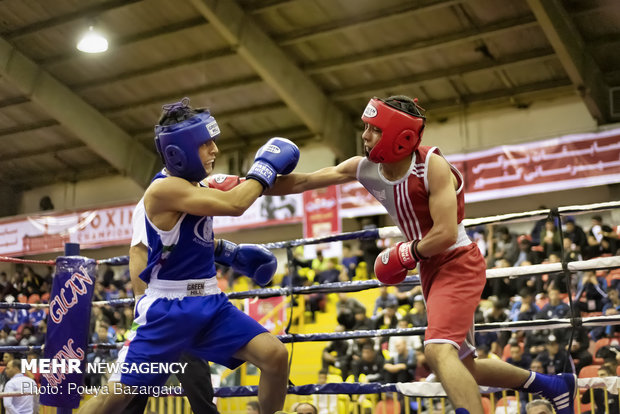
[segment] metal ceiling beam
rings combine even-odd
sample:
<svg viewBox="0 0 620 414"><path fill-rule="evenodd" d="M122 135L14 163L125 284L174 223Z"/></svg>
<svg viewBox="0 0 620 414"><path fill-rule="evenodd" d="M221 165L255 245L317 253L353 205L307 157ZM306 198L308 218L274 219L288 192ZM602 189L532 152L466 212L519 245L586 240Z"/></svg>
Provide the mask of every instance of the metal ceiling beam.
<svg viewBox="0 0 620 414"><path fill-rule="evenodd" d="M127 6L145 0L113 0L74 11L70 13L64 14L26 26L0 34L3 37L7 40L14 40L21 37L27 36L34 33L69 23L76 20L100 16L102 13Z"/></svg>
<svg viewBox="0 0 620 414"><path fill-rule="evenodd" d="M429 116L436 116L454 112L461 112L464 107L479 110L488 108L492 109L496 109L500 106L512 105L519 100L529 100L536 101L551 97L556 97L560 95L570 95L576 93L573 88L569 79L559 79L561 80L546 81L529 84L516 87L510 90L503 88L482 93L469 95L461 97L465 99L446 99L435 101L426 101L424 105Z"/></svg>
<svg viewBox="0 0 620 414"><path fill-rule="evenodd" d="M375 63L386 60L428 52L441 48L457 46L509 31L514 31L536 26L536 19L531 16L518 17L484 26L480 28L471 28L446 35L434 37L416 42L404 44L393 47L377 49L307 65L303 67L306 73L313 74L318 74L361 65Z"/></svg>
<svg viewBox="0 0 620 414"><path fill-rule="evenodd" d="M112 117L120 116L128 112L142 108L146 108L155 105L159 105L177 100L185 96L189 96L201 94L209 94L211 95L223 93L227 93L235 89L249 87L255 85L263 85L263 80L257 76L248 77L211 85L207 85L178 91L172 94L161 95L141 101L119 106L115 106L101 111L107 116Z"/></svg>
<svg viewBox="0 0 620 414"><path fill-rule="evenodd" d="M571 19L559 0L527 0L529 5L550 43L554 49L573 84L580 93L590 113L600 124L610 122L609 99L609 87L605 82L600 69L586 49L582 38Z"/></svg>
<svg viewBox="0 0 620 414"><path fill-rule="evenodd" d="M355 133L352 123L348 116L329 99L314 81L304 74L270 37L258 26L251 16L247 15L234 1L202 0L189 0L197 9L236 50L238 54L248 62L266 83L274 89L282 99L313 133L322 138L325 144L331 147L340 158L355 155L356 147L354 139Z"/></svg>
<svg viewBox="0 0 620 414"><path fill-rule="evenodd" d="M230 47L212 51L199 53L191 56L167 61L157 64L131 71L128 71L103 78L90 80L77 84L70 84L72 89L81 92L119 82L156 74L162 74L176 70L181 68L209 62L216 59L232 57L237 55Z"/></svg>
<svg viewBox="0 0 620 414"><path fill-rule="evenodd" d="M557 58L552 49L540 49L518 54L504 57L494 61L486 60L462 66L444 69L445 70L434 70L414 75L381 82L367 83L361 85L335 91L331 95L333 100L341 101L370 96L374 92L389 89L394 89L413 86L425 82L437 80L454 76L465 76L474 73L483 71L509 69L521 65L543 62L549 60L555 60Z"/></svg>
<svg viewBox="0 0 620 414"><path fill-rule="evenodd" d="M409 18L416 15L432 11L436 9L449 7L462 2L464 0L423 0L425 1L407 2L396 6L374 10L357 16L349 16L320 25L291 32L286 35L276 39L277 43L282 46L287 46L315 39L321 37L356 28L373 24L387 23L395 19Z"/></svg>
<svg viewBox="0 0 620 414"><path fill-rule="evenodd" d="M50 115L73 133L97 154L122 173L144 187L148 185L153 173L160 167L160 161L155 154L147 150L124 131L30 59L13 47L9 42L0 37L0 74L15 85L32 101L44 108Z"/></svg>

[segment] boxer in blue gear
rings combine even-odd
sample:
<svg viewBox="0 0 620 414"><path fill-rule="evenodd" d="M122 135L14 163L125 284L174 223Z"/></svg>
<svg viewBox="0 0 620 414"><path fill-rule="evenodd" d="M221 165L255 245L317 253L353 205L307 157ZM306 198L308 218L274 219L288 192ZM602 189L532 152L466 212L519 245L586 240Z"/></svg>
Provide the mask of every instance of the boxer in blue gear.
<svg viewBox="0 0 620 414"><path fill-rule="evenodd" d="M134 323L137 327L123 357L126 364L177 362L182 351L234 369L246 360L261 370L258 397L262 413L273 413L282 409L287 391L288 369L288 354L284 345L255 321L231 304L217 286L214 262L221 260L239 269L250 270L259 283L267 283L273 275L275 260L270 252L250 245L235 245L226 241L215 243L213 232L213 216L224 215L239 216L275 181L275 175L292 172L298 162L299 151L295 144L283 138L273 138L260 149L246 180L227 192L200 186L199 181L211 173L218 149L214 140L220 133L217 123L208 111L191 108L187 99L165 107L156 130L156 146L170 175L154 179L144 194L147 235L149 249L147 266L139 276L147 285L145 295L137 302ZM114 393L115 385L111 384L111 393L91 399L81 408L80 413L104 413L121 412L134 396L123 393ZM156 386L165 384L168 375L127 372L121 375L120 382L123 386Z"/></svg>

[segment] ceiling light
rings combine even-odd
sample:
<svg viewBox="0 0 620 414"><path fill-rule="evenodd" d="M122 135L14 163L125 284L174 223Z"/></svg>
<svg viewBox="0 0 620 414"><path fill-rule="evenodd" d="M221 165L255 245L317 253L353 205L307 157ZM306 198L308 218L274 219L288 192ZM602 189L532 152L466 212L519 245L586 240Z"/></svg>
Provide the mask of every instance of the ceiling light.
<svg viewBox="0 0 620 414"><path fill-rule="evenodd" d="M102 34L97 31L95 31L93 26L90 26L87 32L81 38L77 45L77 49L84 52L89 53L100 53L106 51L108 48L108 41Z"/></svg>

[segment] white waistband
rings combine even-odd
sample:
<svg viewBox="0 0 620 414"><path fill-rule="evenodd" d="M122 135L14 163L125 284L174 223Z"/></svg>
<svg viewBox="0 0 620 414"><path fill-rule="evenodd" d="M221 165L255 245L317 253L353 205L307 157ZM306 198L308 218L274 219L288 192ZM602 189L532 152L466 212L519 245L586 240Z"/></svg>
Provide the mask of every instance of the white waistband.
<svg viewBox="0 0 620 414"><path fill-rule="evenodd" d="M465 230L464 225L462 222L458 224L458 228L457 241L451 246L446 251L450 251L459 247L466 246L472 243L471 239L468 236Z"/></svg>
<svg viewBox="0 0 620 414"><path fill-rule="evenodd" d="M222 292L218 287L216 277L212 277L207 279L193 279L174 281L176 280L165 280L155 279L150 281L145 292L146 296L159 297L171 299L180 298L191 296L201 296L216 295Z"/></svg>

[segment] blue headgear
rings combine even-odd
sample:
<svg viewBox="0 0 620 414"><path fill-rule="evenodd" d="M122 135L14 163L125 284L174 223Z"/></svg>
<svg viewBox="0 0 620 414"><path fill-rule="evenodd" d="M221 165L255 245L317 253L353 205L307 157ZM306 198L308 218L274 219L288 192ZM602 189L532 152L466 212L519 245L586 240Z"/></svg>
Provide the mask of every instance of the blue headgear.
<svg viewBox="0 0 620 414"><path fill-rule="evenodd" d="M200 159L198 152L199 147L209 140L213 140L221 133L216 120L206 111L195 114L190 118L175 124L162 126L156 124L155 131L155 142L157 150L161 156L166 168L171 175L183 178L192 182L199 182L206 177L207 173ZM170 111L180 107L186 107L189 100L185 99L178 103L164 106L164 110Z"/></svg>

